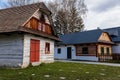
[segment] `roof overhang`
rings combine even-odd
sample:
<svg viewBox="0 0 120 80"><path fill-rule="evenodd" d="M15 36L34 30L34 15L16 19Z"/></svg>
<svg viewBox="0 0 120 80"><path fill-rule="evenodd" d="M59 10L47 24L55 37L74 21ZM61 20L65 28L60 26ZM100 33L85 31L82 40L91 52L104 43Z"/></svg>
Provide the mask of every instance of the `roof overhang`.
<svg viewBox="0 0 120 80"><path fill-rule="evenodd" d="M35 30L30 29L25 27L18 27L18 29L10 30L4 31L0 31L0 34L9 34L14 32L25 33L33 34L34 35L46 38L56 41L62 41L56 36L45 33Z"/></svg>
<svg viewBox="0 0 120 80"><path fill-rule="evenodd" d="M114 45L115 43L114 42L102 41L98 41L98 43L101 43Z"/></svg>

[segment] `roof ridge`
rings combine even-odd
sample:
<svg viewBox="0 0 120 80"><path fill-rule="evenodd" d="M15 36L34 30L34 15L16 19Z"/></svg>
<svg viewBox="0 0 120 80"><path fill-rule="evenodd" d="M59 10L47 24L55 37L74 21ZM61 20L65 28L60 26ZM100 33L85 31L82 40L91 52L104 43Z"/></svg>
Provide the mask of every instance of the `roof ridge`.
<svg viewBox="0 0 120 80"><path fill-rule="evenodd" d="M106 28L102 30L114 29L119 28L120 28L120 26L116 27Z"/></svg>
<svg viewBox="0 0 120 80"><path fill-rule="evenodd" d="M104 29L95 29L93 30L84 31L78 32L73 32L65 34L63 35L69 35L78 33L82 33L95 31L99 30L104 32L106 32L102 30ZM61 36L61 35L60 34L60 36Z"/></svg>
<svg viewBox="0 0 120 80"><path fill-rule="evenodd" d="M0 11L11 9L23 7L35 5L40 4L44 4L44 2L41 2L37 3L33 3L24 5L11 7L6 8L2 9L0 9Z"/></svg>
<svg viewBox="0 0 120 80"><path fill-rule="evenodd" d="M76 33L66 35L62 35L58 37L63 41L64 44L78 44L91 43L97 43L100 36L104 31L100 29L94 29L96 30L91 30L82 32ZM90 37L92 38L89 38Z"/></svg>

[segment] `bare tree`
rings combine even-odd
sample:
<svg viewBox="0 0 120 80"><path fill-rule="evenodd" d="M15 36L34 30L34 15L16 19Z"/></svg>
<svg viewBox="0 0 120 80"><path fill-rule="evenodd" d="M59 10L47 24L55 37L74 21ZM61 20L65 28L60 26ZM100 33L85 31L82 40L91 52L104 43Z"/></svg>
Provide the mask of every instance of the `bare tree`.
<svg viewBox="0 0 120 80"><path fill-rule="evenodd" d="M82 16L86 14L87 10L85 3L84 5L84 0L55 0L52 2L48 3L48 8L52 11L53 15L53 17L54 25L59 35L60 34L64 34L78 31L82 31L84 28L84 26Z"/></svg>
<svg viewBox="0 0 120 80"><path fill-rule="evenodd" d="M51 10L52 14L53 22L56 30L58 34L64 34L78 31L82 31L84 28L84 26L82 16L86 14L87 10L86 6L84 2L84 0L50 0L47 4L47 2L44 1L46 0L8 0L8 4L11 6L19 6L28 4L42 1L45 2L49 9Z"/></svg>

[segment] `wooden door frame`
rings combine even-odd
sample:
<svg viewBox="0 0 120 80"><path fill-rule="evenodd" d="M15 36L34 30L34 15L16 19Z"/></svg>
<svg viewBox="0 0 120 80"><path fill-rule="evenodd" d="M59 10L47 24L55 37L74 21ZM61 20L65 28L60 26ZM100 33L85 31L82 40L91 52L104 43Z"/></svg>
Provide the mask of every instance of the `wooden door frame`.
<svg viewBox="0 0 120 80"><path fill-rule="evenodd" d="M71 59L72 57L72 47L68 47L67 48L67 59ZM69 49L71 50L69 54L68 52L68 48L71 48ZM70 55L70 56L69 57L69 55Z"/></svg>
<svg viewBox="0 0 120 80"><path fill-rule="evenodd" d="M30 60L30 63L32 63L32 62L39 62L40 61L40 40L37 40L37 39L30 39L30 59L29 60ZM32 61L31 56L32 53L31 53L31 46L33 45L31 43L32 41L37 41L37 42L35 42L35 47L36 47L36 44L39 43L37 46L38 46L39 49L39 51L38 51L38 60L35 61ZM37 49L35 48L35 49ZM36 53L35 54L36 55ZM36 51L35 51L36 52Z"/></svg>

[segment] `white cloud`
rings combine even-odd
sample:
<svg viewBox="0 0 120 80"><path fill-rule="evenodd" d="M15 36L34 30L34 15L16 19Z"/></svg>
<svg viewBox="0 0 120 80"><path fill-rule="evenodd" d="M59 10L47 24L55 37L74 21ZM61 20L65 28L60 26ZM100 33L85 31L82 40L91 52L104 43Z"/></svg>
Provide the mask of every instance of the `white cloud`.
<svg viewBox="0 0 120 80"><path fill-rule="evenodd" d="M85 2L90 10L97 11L104 11L117 5L120 5L120 0L85 0Z"/></svg>
<svg viewBox="0 0 120 80"><path fill-rule="evenodd" d="M115 27L120 26L120 4L119 6L117 1L119 1L118 0L114 0L115 1L117 2L115 2L112 4L111 5L113 6L109 6L109 5L103 7L103 6L101 5L106 4L107 1L112 1L108 3L111 3L113 0L107 0L106 1L106 2L102 0L86 0L86 4L88 5L88 10L90 11L88 11L86 19L84 19L84 22L87 30L94 29L96 29L98 27L102 28ZM95 8L97 9L99 10L95 10ZM103 8L107 8L107 10L105 9ZM94 1L92 2L89 1Z"/></svg>

